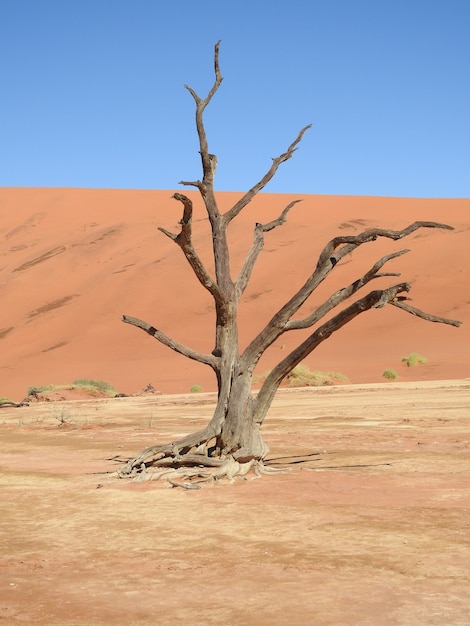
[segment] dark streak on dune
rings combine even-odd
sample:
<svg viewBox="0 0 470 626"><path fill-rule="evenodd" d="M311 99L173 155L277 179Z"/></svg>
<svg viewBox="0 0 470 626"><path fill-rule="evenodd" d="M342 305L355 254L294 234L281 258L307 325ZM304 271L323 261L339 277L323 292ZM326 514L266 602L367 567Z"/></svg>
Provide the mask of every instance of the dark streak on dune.
<svg viewBox="0 0 470 626"><path fill-rule="evenodd" d="M48 251L36 258L26 262L21 265L13 270L15 272L23 271L40 263L60 254L66 251L66 246L59 246Z"/></svg>
<svg viewBox="0 0 470 626"><path fill-rule="evenodd" d="M91 244L95 244L117 233L121 230L122 230L122 225L120 225L107 230L106 230L100 235L96 238L88 243Z"/></svg>
<svg viewBox="0 0 470 626"><path fill-rule="evenodd" d="M111 273L116 274L122 273L127 271L127 268L134 266L135 266L135 263L132 263L125 266L120 270L118 270Z"/></svg>
<svg viewBox="0 0 470 626"><path fill-rule="evenodd" d="M51 351L67 345L68 342L64 341L62 342L61 342L49 347L49 348L42 350L43 353Z"/></svg>
<svg viewBox="0 0 470 626"><path fill-rule="evenodd" d="M30 319L47 312L54 310L63 306L79 295L75 294L74 295L70 295L50 302L35 310L30 312L28 316Z"/></svg>
<svg viewBox="0 0 470 626"><path fill-rule="evenodd" d="M14 327L10 327L8 328L0 329L0 339L4 338L7 335L12 331L14 330Z"/></svg>
<svg viewBox="0 0 470 626"><path fill-rule="evenodd" d="M270 292L272 292L272 289L268 289L262 292L256 292L249 295L245 296L245 300L248 301L250 301L255 300L264 295Z"/></svg>
<svg viewBox="0 0 470 626"><path fill-rule="evenodd" d="M434 238L438 233L436 231L432 232L421 231L417 233L415 233L411 236L411 240L414 240L426 238L433 234Z"/></svg>
<svg viewBox="0 0 470 626"><path fill-rule="evenodd" d="M95 245L119 233L123 230L124 227L121 223L110 228L102 229L99 233L93 232L92 234L94 238L90 238L90 235L79 241L77 241L71 244L71 247L78 247ZM98 226L97 224L93 224L89 226L94 227ZM86 226L81 230L87 230Z"/></svg>
<svg viewBox="0 0 470 626"><path fill-rule="evenodd" d="M353 230L357 230L357 227L361 226L362 227L372 226L373 222L369 220L363 219L355 219L345 222L341 223L338 227L340 229L347 229L352 228Z"/></svg>
<svg viewBox="0 0 470 626"><path fill-rule="evenodd" d="M12 246L14 247L10 248L10 252L14 252L19 251L26 249L31 246L28 244L20 244L22 245ZM30 244L33 245L35 244Z"/></svg>
<svg viewBox="0 0 470 626"><path fill-rule="evenodd" d="M5 235L6 239L9 239L23 232L30 230L40 223L46 216L46 212L42 211L44 212L39 212L34 214L29 218L22 224L16 227L11 230Z"/></svg>

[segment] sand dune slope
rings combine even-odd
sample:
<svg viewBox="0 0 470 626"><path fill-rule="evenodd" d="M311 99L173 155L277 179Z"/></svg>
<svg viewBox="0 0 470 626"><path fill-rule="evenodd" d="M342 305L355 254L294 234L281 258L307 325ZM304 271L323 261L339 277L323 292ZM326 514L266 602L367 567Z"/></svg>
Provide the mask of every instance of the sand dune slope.
<svg viewBox="0 0 470 626"><path fill-rule="evenodd" d="M74 189L18 189L0 188L0 300L0 396L23 397L28 386L70 382L78 377L105 380L126 394L138 391L148 383L165 392L186 392L196 382L209 391L216 387L211 370L180 357L137 330L119 321L122 313L142 318L195 349L211 352L213 340L213 312L211 299L198 284L178 247L156 229L158 225L177 232L181 212L170 191L95 190ZM402 242L380 240L358 250L354 256L340 263L303 312L310 310L334 290L359 277L378 257L405 247L412 251L389 264L388 271L401 272L401 279L387 278L372 288L402 280L412 283L413 305L426 311L464 321L461 329L424 322L392 307L367 312L325 343L306 360L312 369L341 371L353 382L380 382L384 368L395 368L403 380L458 378L469 377L470 313L470 200L435 200L314 196L302 196L304 201L293 209L286 224L266 234L265 246L240 309L240 339L242 348L313 270L320 248L336 234L356 234L370 226L401 228L416 220L433 220L454 225L455 231L421 230ZM296 195L261 194L230 228L232 273L235 277L251 242L254 224L275 218ZM197 201L194 218L194 240L210 270L210 239L202 206ZM289 332L260 363L260 370L267 370L302 337ZM401 356L417 351L429 358L426 365L410 369L401 364ZM228 209L241 194L221 192L218 197L221 209Z"/></svg>

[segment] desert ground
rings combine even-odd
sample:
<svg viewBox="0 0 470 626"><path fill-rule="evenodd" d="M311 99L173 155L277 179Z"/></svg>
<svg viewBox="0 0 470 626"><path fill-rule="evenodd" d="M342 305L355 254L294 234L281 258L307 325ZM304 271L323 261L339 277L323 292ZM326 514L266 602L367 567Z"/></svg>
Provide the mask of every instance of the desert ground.
<svg viewBox="0 0 470 626"><path fill-rule="evenodd" d="M265 423L264 434L271 451L266 464L286 471L256 479L214 483L199 490L185 490L157 482L135 483L115 477L121 460L154 443L167 441L200 427L210 417L216 395L210 393L36 403L22 408L0 408L2 502L1 517L0 623L11 625L73 626L209 624L268 626L295 625L468 626L470 611L470 382L469 378L461 380L383 383L280 390Z"/></svg>

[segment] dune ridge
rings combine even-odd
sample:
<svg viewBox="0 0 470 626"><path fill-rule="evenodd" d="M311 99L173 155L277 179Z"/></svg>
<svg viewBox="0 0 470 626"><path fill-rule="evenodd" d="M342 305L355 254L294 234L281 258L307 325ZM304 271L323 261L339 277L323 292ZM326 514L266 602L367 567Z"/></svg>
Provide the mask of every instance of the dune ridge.
<svg viewBox="0 0 470 626"><path fill-rule="evenodd" d="M149 383L165 393L185 393L196 383L206 391L215 390L215 379L210 369L179 356L142 333L120 322L123 313L144 319L177 339L199 350L211 352L214 328L212 300L198 283L178 247L156 229L160 225L176 233L182 209L171 197L172 191L24 188L1 188L0 193L0 236L3 243L0 255L0 396L22 399L28 386L70 382L81 377L107 381L122 393L134 393ZM242 348L313 271L320 250L335 234L356 234L369 227L402 228L416 220L430 220L452 224L454 231L421 230L399 242L381 240L361 247L352 257L343 260L302 311L321 303L331 292L361 276L380 256L406 247L411 252L391 262L386 271L401 272L401 279L381 279L383 285L404 280L412 284L413 305L434 314L462 320L462 328L426 323L392 307L363 314L323 344L306 361L311 369L342 371L353 383L380 382L385 368L394 368L402 380L458 379L470 376L469 358L470 320L470 263L470 199L420 199L266 194L260 194L233 224L228 234L232 243L231 268L235 277L251 243L255 223L272 220L294 198L304 199L290 213L286 224L266 234L265 246L240 308L240 340ZM195 192L187 192L194 199L194 242L211 271L210 234L201 202ZM301 339L302 334L287 333L260 362L259 371L267 370ZM400 357L415 351L427 356L428 364L407 369ZM221 210L227 210L242 194L224 191L217 194Z"/></svg>

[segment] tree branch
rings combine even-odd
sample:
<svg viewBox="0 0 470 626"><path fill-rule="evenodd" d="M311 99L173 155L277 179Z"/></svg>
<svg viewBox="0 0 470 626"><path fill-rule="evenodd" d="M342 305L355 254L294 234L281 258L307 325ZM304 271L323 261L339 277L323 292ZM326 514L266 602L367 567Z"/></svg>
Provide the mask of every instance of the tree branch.
<svg viewBox="0 0 470 626"><path fill-rule="evenodd" d="M174 340L164 333L158 330L146 322L134 317L123 315L122 320L123 322L139 328L141 329L164 345L186 357L196 361L211 366L214 370L218 367L219 358L211 354L210 355L201 353L190 348Z"/></svg>
<svg viewBox="0 0 470 626"><path fill-rule="evenodd" d="M180 220L181 230L179 234L174 234L161 227L157 230L159 230L178 244L202 286L211 293L217 302L222 301L222 297L218 286L210 276L199 257L192 243L192 217L193 209L192 202L188 197L183 194L176 192L172 197L183 204L184 209L182 219Z"/></svg>
<svg viewBox="0 0 470 626"><path fill-rule="evenodd" d="M381 237L397 240L404 238L420 228L440 228L448 230L454 230L451 226L434 222L417 221L400 231L379 228L369 229L358 235L337 237L333 239L323 248L314 271L304 284L290 299L271 319L264 328L245 350L244 355L248 360L253 359L255 354L262 354L284 330L288 322L343 257L351 253L362 244L371 242ZM387 262L388 257L382 257Z"/></svg>
<svg viewBox="0 0 470 626"><path fill-rule="evenodd" d="M259 182L254 185L231 209L224 214L224 219L227 224L236 217L255 196L260 191L268 184L275 175L280 165L291 158L296 150L298 145L301 141L305 133L311 126L311 124L303 128L285 152L273 159L273 162L270 168Z"/></svg>
<svg viewBox="0 0 470 626"><path fill-rule="evenodd" d="M359 291L363 287L371 281L377 278L388 276L400 276L400 273L379 273L378 271L389 261L405 254L410 250L405 249L400 251L386 255L380 259L359 279L355 281L348 286L337 291L324 303L308 316L303 319L297 320L289 320L286 324L284 331L303 329L311 327L321 319L334 308Z"/></svg>
<svg viewBox="0 0 470 626"><path fill-rule="evenodd" d="M184 180L178 182L179 185L188 186L192 186L198 188L200 191L202 187L202 182L198 180L196 181L182 181Z"/></svg>
<svg viewBox="0 0 470 626"><path fill-rule="evenodd" d="M290 209L302 200L298 199L291 202L286 206L278 218L266 224L257 223L254 232L254 240L238 276L235 282L235 288L238 299L242 295L248 284L251 277L254 266L264 245L264 233L269 231L285 223Z"/></svg>
<svg viewBox="0 0 470 626"><path fill-rule="evenodd" d="M403 301L399 299L390 300L390 304L424 320L432 322L447 324L455 327L459 327L462 323L461 321L451 319L433 315L429 314L411 306Z"/></svg>
<svg viewBox="0 0 470 626"><path fill-rule="evenodd" d="M263 232L268 232L278 226L282 225L286 222L287 216L292 207L301 202L302 202L302 199L297 199L292 201L287 205L279 216L279 217L266 224L263 225Z"/></svg>
<svg viewBox="0 0 470 626"><path fill-rule="evenodd" d="M280 384L291 371L298 364L326 339L361 313L372 308L380 308L389 301L396 297L398 293L410 291L411 286L405 282L385 290L379 290L373 291L355 302L333 317L318 328L304 341L281 361L271 372L266 379L255 400L255 422L261 424Z"/></svg>
<svg viewBox="0 0 470 626"><path fill-rule="evenodd" d="M185 86L194 99L196 106L196 127L199 140L199 149L203 172L202 181L182 181L182 184L198 187L211 225L217 292L212 292L217 301L216 313L218 325L226 314L227 304L232 295L233 287L230 274L229 253L225 225L221 219L214 191L214 180L217 162L216 154L210 153L203 118L203 112L221 85L223 78L220 71L219 62L219 40L214 47L214 69L215 77L213 85L205 99L200 98L192 88L186 85Z"/></svg>
<svg viewBox="0 0 470 626"><path fill-rule="evenodd" d="M317 268L326 264L330 264L334 265L345 256L361 245L375 240L380 237L388 238L396 241L408 236L420 228L436 228L448 230L453 230L453 227L445 224L435 222L423 221L416 221L405 228L401 230L382 229L380 228L367 229L358 235L352 236L339 236L332 239L324 248L319 257ZM340 246L344 246L340 250L336 251Z"/></svg>
<svg viewBox="0 0 470 626"><path fill-rule="evenodd" d="M192 185L198 187L203 195L207 188L213 185L216 162L216 156L209 153L207 138L203 121L203 114L205 109L219 88L223 80L220 70L219 63L219 54L220 40L215 44L214 51L214 69L215 77L213 85L205 99L201 99L193 89L187 85L184 86L192 96L196 104L196 125L200 147L200 153L203 170L203 181L187 182L181 183ZM214 208L211 204L209 208Z"/></svg>
<svg viewBox="0 0 470 626"><path fill-rule="evenodd" d="M200 105L204 108L208 105L210 101L215 94L223 80L220 70L219 61L219 52L221 40L216 42L214 49L214 68L215 80L213 86L204 100L201 99L191 87L185 85L185 88L190 92L198 106Z"/></svg>
<svg viewBox="0 0 470 626"><path fill-rule="evenodd" d="M169 238L174 241L176 241L177 237L177 235L166 229L162 227L158 227L157 229L164 234Z"/></svg>
<svg viewBox="0 0 470 626"><path fill-rule="evenodd" d="M350 305L319 327L303 342L283 359L272 371L266 379L255 401L255 421L261 424L280 384L293 368L330 336L357 316L365 311L375 308L381 308L388 304L392 304L404 310L425 320L459 326L460 322L431 315L407 305L399 298L398 293L410 292L411 286L407 283L402 283L383 290L375 290Z"/></svg>

